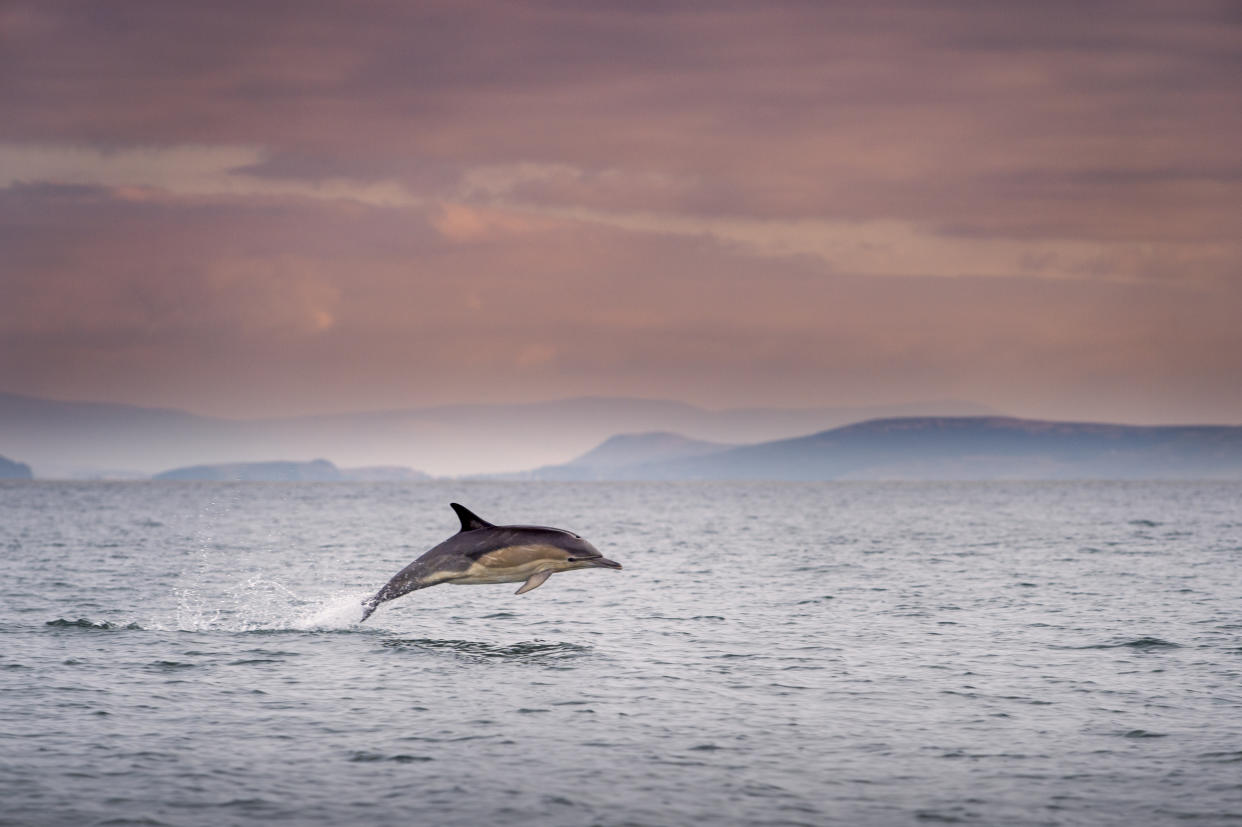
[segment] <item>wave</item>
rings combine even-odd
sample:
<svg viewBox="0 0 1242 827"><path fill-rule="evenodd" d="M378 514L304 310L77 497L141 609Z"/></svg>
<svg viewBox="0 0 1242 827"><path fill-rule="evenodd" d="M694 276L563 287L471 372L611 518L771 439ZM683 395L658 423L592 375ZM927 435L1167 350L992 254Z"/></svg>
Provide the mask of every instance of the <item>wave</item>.
<svg viewBox="0 0 1242 827"><path fill-rule="evenodd" d="M1184 648L1181 644L1154 637L1146 636L1132 639L1118 640L1105 643L1076 646L1054 646L1050 648L1066 650L1096 650L1117 649L1121 648L1142 651L1152 651L1164 649L1171 649Z"/></svg>
<svg viewBox="0 0 1242 827"><path fill-rule="evenodd" d="M392 755L363 751L356 751L347 759L352 762L366 762L389 761L399 763L427 762L435 760L432 756L413 755L404 753Z"/></svg>
<svg viewBox="0 0 1242 827"><path fill-rule="evenodd" d="M591 647L565 642L549 642L538 640L520 642L506 645L475 641L424 639L387 639L382 645L392 648L402 648L448 651L464 658L478 662L501 660L521 662L544 662L570 659L584 656L593 651Z"/></svg>
<svg viewBox="0 0 1242 827"><path fill-rule="evenodd" d="M140 630L144 628L136 623L121 624L104 621L95 621L84 618L73 620L60 618L46 622L45 626L65 628L78 628L99 631L108 631L123 630L127 631Z"/></svg>

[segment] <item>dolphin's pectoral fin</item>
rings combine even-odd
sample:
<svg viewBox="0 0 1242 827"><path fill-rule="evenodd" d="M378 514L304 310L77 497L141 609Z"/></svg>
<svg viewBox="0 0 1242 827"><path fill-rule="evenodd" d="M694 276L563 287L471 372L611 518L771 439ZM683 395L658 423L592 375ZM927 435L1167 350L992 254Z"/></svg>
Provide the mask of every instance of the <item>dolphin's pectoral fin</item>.
<svg viewBox="0 0 1242 827"><path fill-rule="evenodd" d="M520 588L514 594L519 595L534 589L545 583L552 573L551 571L540 571L530 576Z"/></svg>

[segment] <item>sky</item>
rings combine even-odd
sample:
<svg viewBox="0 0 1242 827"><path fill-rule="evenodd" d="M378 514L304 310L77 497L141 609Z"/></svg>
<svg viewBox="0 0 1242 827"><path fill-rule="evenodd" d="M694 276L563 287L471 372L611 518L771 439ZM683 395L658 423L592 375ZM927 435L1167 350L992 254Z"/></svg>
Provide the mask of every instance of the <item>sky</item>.
<svg viewBox="0 0 1242 827"><path fill-rule="evenodd" d="M230 417L280 416L472 402L521 402L589 395L677 399L709 407L868 405L957 398L1021 416L1145 423L1242 421L1242 5L1198 0L1103 2L379 2L2 2L0 29L0 391L167 407Z"/></svg>

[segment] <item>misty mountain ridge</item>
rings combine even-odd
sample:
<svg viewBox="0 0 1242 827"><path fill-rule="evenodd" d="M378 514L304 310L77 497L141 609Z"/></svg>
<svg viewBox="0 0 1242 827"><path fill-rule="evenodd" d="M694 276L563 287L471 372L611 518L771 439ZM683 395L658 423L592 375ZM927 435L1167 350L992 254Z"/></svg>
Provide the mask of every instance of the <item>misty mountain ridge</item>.
<svg viewBox="0 0 1242 827"><path fill-rule="evenodd" d="M734 446L689 438L667 431L614 435L566 464L541 466L529 471L479 475L474 478L577 481L606 480L872 480L1242 479L1242 426L1141 426L1032 420L1004 417L904 417L870 420L794 438ZM236 462L180 467L154 475L161 480L272 481L403 481L431 479L424 473L397 466L342 468L325 459L306 461ZM29 476L28 465L0 461L0 471L16 469L15 476Z"/></svg>
<svg viewBox="0 0 1242 827"><path fill-rule="evenodd" d="M1008 417L945 415L868 417L862 421L835 422L868 409L737 409L711 411L674 401L593 397L508 405L463 405L278 419L234 420L200 416L181 411L100 403L61 402L0 393L0 444L10 446L38 477L105 475L99 469L130 469L108 473L131 478L197 469L204 479L422 479L415 467L439 476L577 480L610 479L877 479L1242 478L1238 444L1242 426L1138 426L1017 419ZM274 455L293 465L282 470L265 461ZM342 465L327 469L312 463L322 456ZM965 403L939 403L947 407L979 408Z"/></svg>
<svg viewBox="0 0 1242 827"><path fill-rule="evenodd" d="M565 464L545 466L530 471L484 476L494 479L530 479L572 481L603 480L614 478L625 469L647 464L717 453L737 446L694 439L670 432L649 432L637 434L621 434L611 437L591 450Z"/></svg>
<svg viewBox="0 0 1242 827"><path fill-rule="evenodd" d="M627 466L642 463L677 459L720 452L738 446L722 443L691 439L682 435L669 432L649 432L638 434L620 434L612 437L585 454L571 461L570 465L581 467L604 468Z"/></svg>
<svg viewBox="0 0 1242 827"><path fill-rule="evenodd" d="M41 478L99 476L102 469L126 469L120 476L147 475L185 466L269 460L272 456L303 462L326 456L346 466L393 466L417 468L437 476L520 471L573 460L615 435L648 432L675 432L693 440L731 444L746 444L797 436L871 418L904 414L969 415L994 413L974 403L948 401L889 406L791 409L779 408L739 408L714 411L670 400L592 397L519 404L471 404L339 414L243 420L204 416L176 410L91 402L65 402L0 392L0 444L11 445Z"/></svg>
<svg viewBox="0 0 1242 827"><path fill-rule="evenodd" d="M594 478L642 480L749 479L792 480L1150 479L1242 479L1242 426L1139 426L1033 420L1004 417L908 417L871 420L801 437L735 447L701 455L615 465ZM557 478L558 469L541 469L536 478Z"/></svg>

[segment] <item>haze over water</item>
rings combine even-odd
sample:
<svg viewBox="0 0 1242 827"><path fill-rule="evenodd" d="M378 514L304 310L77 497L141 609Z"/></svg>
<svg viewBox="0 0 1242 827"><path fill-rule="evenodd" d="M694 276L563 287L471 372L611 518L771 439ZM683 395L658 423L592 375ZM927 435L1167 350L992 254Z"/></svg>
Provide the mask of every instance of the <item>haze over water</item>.
<svg viewBox="0 0 1242 827"><path fill-rule="evenodd" d="M1230 823L1242 817L1242 483L539 484L431 482L410 484L0 483L0 824L284 824L773 825L958 823L988 825ZM495 523L545 523L578 531L626 570L563 573L520 598L511 586L435 587L384 605L366 625L357 625L358 600L458 527L447 503L460 501Z"/></svg>

